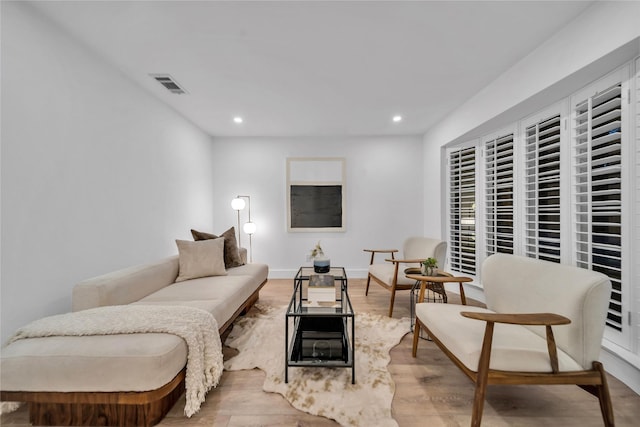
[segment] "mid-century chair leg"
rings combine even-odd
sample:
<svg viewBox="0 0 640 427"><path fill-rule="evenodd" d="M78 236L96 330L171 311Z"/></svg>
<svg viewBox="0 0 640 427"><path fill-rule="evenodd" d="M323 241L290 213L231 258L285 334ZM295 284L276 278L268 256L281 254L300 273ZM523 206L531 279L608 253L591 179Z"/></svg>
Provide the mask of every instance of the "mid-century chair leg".
<svg viewBox="0 0 640 427"><path fill-rule="evenodd" d="M420 328L420 323L416 316L416 320L414 326L414 334L413 339L412 356L415 358L417 355L417 348L419 340Z"/></svg>
<svg viewBox="0 0 640 427"><path fill-rule="evenodd" d="M466 305L466 298L464 290L464 287L462 282L460 282L459 285L460 296L462 305Z"/></svg>
<svg viewBox="0 0 640 427"><path fill-rule="evenodd" d="M494 324L493 322L487 322L486 325L482 348L475 382L476 382L471 424L472 427L480 427L483 411L486 389L488 382L488 375L490 363L490 359Z"/></svg>
<svg viewBox="0 0 640 427"><path fill-rule="evenodd" d="M395 297L395 287L391 289L391 294L389 310L388 316L391 317L392 317L394 305Z"/></svg>
<svg viewBox="0 0 640 427"><path fill-rule="evenodd" d="M611 427L615 426L613 409L606 376L602 363L594 360L593 367L600 373L601 379L601 384L597 386L598 396L599 401L604 423L606 427Z"/></svg>
<svg viewBox="0 0 640 427"><path fill-rule="evenodd" d="M370 274L368 274L366 285L365 296L369 295L368 294L369 287L371 278Z"/></svg>
<svg viewBox="0 0 640 427"><path fill-rule="evenodd" d="M471 423L471 427L480 427L483 413L484 398L486 389L486 384L477 383L476 385L473 406Z"/></svg>
<svg viewBox="0 0 640 427"><path fill-rule="evenodd" d="M580 385L578 386L599 399L600 407L604 425L607 427L612 427L615 425L613 409L604 367L600 362L594 361L592 365L595 371L597 371L600 377L600 384L594 385Z"/></svg>

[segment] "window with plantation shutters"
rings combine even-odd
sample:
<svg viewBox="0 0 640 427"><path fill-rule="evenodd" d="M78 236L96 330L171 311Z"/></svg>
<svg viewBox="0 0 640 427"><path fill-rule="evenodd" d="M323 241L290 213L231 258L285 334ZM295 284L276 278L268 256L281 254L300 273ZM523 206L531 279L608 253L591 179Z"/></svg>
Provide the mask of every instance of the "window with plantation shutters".
<svg viewBox="0 0 640 427"><path fill-rule="evenodd" d="M475 275L476 269L476 226L475 203L476 191L475 187L476 161L475 146L450 152L449 159L449 251L451 268L455 271L467 274Z"/></svg>
<svg viewBox="0 0 640 427"><path fill-rule="evenodd" d="M561 224L560 171L561 131L561 119L559 114L526 126L524 137L524 202L525 206L524 254L529 257L542 259L559 263L560 259L561 236L560 232Z"/></svg>
<svg viewBox="0 0 640 427"><path fill-rule="evenodd" d="M623 327L622 232L622 199L623 183L622 176L623 110L626 106L622 100L623 89L621 83L613 83L603 88L597 87L595 92L585 97L573 97L572 102L573 115L572 154L572 172L574 253L576 265L604 273L613 282L606 325L621 333Z"/></svg>
<svg viewBox="0 0 640 427"><path fill-rule="evenodd" d="M445 208L451 271L474 277L479 286L482 265L486 258L497 252L511 253L558 263L569 264L606 274L612 283L604 336L607 348L637 356L640 342L640 324L636 317L640 301L633 294L640 294L640 170L640 58L636 58L558 102L493 132L448 148L446 171L448 203Z"/></svg>
<svg viewBox="0 0 640 427"><path fill-rule="evenodd" d="M513 133L506 135L485 142L485 181L484 206L485 214L484 219L486 250L486 257L496 252L514 254L514 140Z"/></svg>

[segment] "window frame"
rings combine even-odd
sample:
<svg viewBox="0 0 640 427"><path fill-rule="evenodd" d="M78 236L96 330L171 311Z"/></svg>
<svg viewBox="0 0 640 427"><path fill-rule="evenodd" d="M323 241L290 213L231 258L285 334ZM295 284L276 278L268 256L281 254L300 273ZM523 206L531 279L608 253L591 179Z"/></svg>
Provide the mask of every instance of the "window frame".
<svg viewBox="0 0 640 427"><path fill-rule="evenodd" d="M478 140L472 140L462 144L447 148L445 157L446 167L446 209L445 220L447 233L446 238L448 243L447 248L447 262L449 270L457 271L475 280L479 276L478 271L479 264L478 261L478 244L475 245L474 268L474 273L467 271L459 271L453 269L454 261L454 246L451 241L451 235L454 226L451 221L452 213L451 199L450 196L452 192L451 179L451 171L450 169L452 153L462 151L473 148L475 152L475 162L477 163L479 157ZM475 195L475 209L474 224L475 228L474 233L475 242L479 240L478 233L478 214L479 196L476 188ZM478 176L479 172L477 166L474 171L474 184L478 183Z"/></svg>
<svg viewBox="0 0 640 427"><path fill-rule="evenodd" d="M482 246L479 252L481 256L477 259L478 271L481 271L482 262L488 255L489 236L488 226L487 209L490 202L488 192L489 188L487 177L489 173L487 162L489 161L488 145L496 141L506 138L511 137L512 151L511 159L512 169L511 181L512 187L512 248L514 254L519 254L518 249L521 245L518 219L519 203L517 192L519 178L518 174L519 170L516 163L519 156L518 137L518 123L491 133L481 138L480 143L482 156L480 168L480 175L483 179L480 189L480 201L481 209L477 210L480 214L480 220L481 226L477 227L481 229ZM495 233L498 234L497 223Z"/></svg>
<svg viewBox="0 0 640 427"><path fill-rule="evenodd" d="M522 153L517 162L519 173L519 182L521 209L518 213L520 223L519 234L523 236L519 253L524 256L528 256L527 244L528 222L527 214L528 198L527 180L528 176L526 172L527 167L527 131L530 127L547 121L554 117L559 115L560 133L560 171L559 175L560 183L560 225L559 249L560 253L559 260L560 264L567 264L571 262L570 248L571 244L569 233L565 228L570 221L570 210L562 209L564 197L568 197L570 193L570 160L568 143L570 138L568 126L569 100L565 99L533 114L520 121L520 130L519 141L522 146Z"/></svg>
<svg viewBox="0 0 640 427"><path fill-rule="evenodd" d="M609 73L573 94L570 98L571 119L572 125L574 118L574 106L579 103L616 84L621 84L621 196L621 216L620 220L621 230L620 236L621 258L620 300L621 330L619 331L609 326L605 327L604 338L627 349L631 348L631 334L632 330L629 318L632 294L631 289L631 283L632 277L629 262L632 253L631 232L625 232L626 230L631 231L633 227L631 209L632 211L632 185L624 185L630 183L634 166L632 162L632 150L630 103L629 97L630 93L631 67L629 63ZM575 249L577 242L573 226L570 234L572 238L571 265L578 265L577 253ZM575 218L575 196L573 187L574 181L572 176L571 212L572 218ZM570 126L571 136L571 145L573 149L575 134L573 126ZM572 170L574 165L572 160Z"/></svg>

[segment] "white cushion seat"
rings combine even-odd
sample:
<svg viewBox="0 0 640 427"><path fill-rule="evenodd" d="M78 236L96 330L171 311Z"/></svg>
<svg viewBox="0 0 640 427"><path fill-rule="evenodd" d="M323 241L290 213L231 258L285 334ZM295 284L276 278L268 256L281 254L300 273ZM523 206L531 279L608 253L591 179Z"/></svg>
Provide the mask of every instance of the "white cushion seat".
<svg viewBox="0 0 640 427"><path fill-rule="evenodd" d="M476 372L478 368L485 326L484 322L462 316L460 312L474 312L495 313L494 311L478 307L447 304L422 303L416 305L416 314L423 323L429 326L429 330L470 370ZM490 363L490 369L496 370L530 372L552 372L547 346L546 339L526 328L518 325L496 324L494 330ZM582 366L561 349L558 349L558 359L560 371L579 371L583 370ZM543 335L545 327L540 327ZM446 318L446 322L441 321Z"/></svg>
<svg viewBox="0 0 640 427"><path fill-rule="evenodd" d="M235 267L228 270L229 274L222 276L204 277L176 283L165 287L131 304L160 305L188 305L208 311L214 316L220 327L231 318L237 308L255 292L256 286L256 277L264 278L260 283L266 279L268 272L268 267L262 263L250 266ZM236 270L244 270L246 274Z"/></svg>
<svg viewBox="0 0 640 427"><path fill-rule="evenodd" d="M390 263L386 263L384 264L374 264L370 265L368 270L369 274L379 279L380 280L390 284L394 282L395 272L395 268L394 264ZM396 283L399 285L411 285L415 284L415 280L411 280L406 278L405 274L398 274L397 281ZM405 268L410 266L408 265L401 267L400 271L402 272ZM415 264L416 268L420 265Z"/></svg>
<svg viewBox="0 0 640 427"><path fill-rule="evenodd" d="M146 391L158 389L169 382L184 368L187 355L187 348L184 340L176 335L160 333L84 336L58 336L17 340L2 350L2 390L14 390L40 392L82 392L86 391L97 392Z"/></svg>

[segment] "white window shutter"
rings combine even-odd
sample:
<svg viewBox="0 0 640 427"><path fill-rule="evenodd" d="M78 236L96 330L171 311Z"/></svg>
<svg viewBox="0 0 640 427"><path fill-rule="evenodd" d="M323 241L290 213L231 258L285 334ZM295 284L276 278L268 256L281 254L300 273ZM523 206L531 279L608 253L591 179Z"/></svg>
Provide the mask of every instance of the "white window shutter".
<svg viewBox="0 0 640 427"><path fill-rule="evenodd" d="M486 249L486 256L499 252L513 254L514 250L514 136L512 132L489 140L484 142L485 154L485 165L484 220Z"/></svg>
<svg viewBox="0 0 640 427"><path fill-rule="evenodd" d="M612 287L606 326L621 333L626 327L623 321L625 317L622 305L623 298L622 263L622 196L623 192L622 167L623 121L625 117L622 110L627 108L623 101L623 89L621 81L616 79L612 84L609 77L593 87L572 98L572 199L573 207L572 214L574 257L577 266L602 272L611 279Z"/></svg>
<svg viewBox="0 0 640 427"><path fill-rule="evenodd" d="M475 200L476 150L475 146L454 151L449 153L449 175L448 179L449 189L449 255L451 269L460 273L475 275L476 269L476 229Z"/></svg>
<svg viewBox="0 0 640 427"><path fill-rule="evenodd" d="M540 120L526 127L524 136L525 156L524 180L525 228L524 253L527 257L537 258L559 263L561 259L560 249L561 245L561 201L560 188L561 118L558 114L545 119Z"/></svg>

